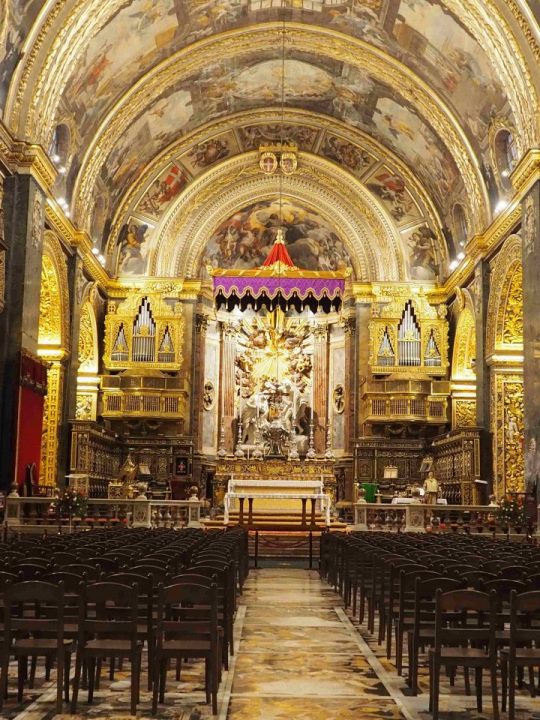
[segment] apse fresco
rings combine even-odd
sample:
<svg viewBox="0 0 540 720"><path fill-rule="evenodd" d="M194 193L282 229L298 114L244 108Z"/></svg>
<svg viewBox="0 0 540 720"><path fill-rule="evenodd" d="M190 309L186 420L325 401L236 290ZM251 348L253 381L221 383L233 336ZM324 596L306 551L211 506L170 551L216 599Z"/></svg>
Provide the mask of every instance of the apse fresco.
<svg viewBox="0 0 540 720"><path fill-rule="evenodd" d="M321 153L331 160L346 168L357 176L361 176L365 174L367 169L376 161L367 151L357 145L347 141L334 135L328 134L321 148Z"/></svg>
<svg viewBox="0 0 540 720"><path fill-rule="evenodd" d="M356 0L345 0L337 5L295 0L285 4L290 10L286 19L329 27L374 44L405 63L436 88L455 108L463 120L472 124L471 130L481 136L479 125L484 128L492 111L505 108L505 96L481 47L438 0L395 0L391 3L376 0L360 3ZM85 53L75 65L74 72L65 92L65 100L74 108L83 136L124 88L130 86L152 66L192 42L229 29L282 18L280 8L269 8L252 0L200 2L196 0L127 0L90 42ZM14 4L23 10L27 5L31 13L40 5L41 0L19 0Z"/></svg>
<svg viewBox="0 0 540 720"><path fill-rule="evenodd" d="M192 118L191 94L186 89L180 89L161 97L126 130L110 155L102 173L102 180L108 187L114 204L130 183L135 182L144 170L147 164L161 148L171 143Z"/></svg>
<svg viewBox="0 0 540 720"><path fill-rule="evenodd" d="M35 19L45 0L2 0L0 4L0 117L2 117L3 109L12 75L21 56L22 45L26 36L30 30Z"/></svg>
<svg viewBox="0 0 540 720"><path fill-rule="evenodd" d="M286 247L293 261L300 268L311 270L333 270L344 269L351 266L351 261L342 240L334 228L322 217L314 211L298 204L291 199L284 199L281 208L283 223L280 222L280 206L278 200L257 202L237 212L221 224L211 236L201 259L201 274L206 277L206 265L226 268L247 269L260 266L268 255L280 223L286 228Z"/></svg>

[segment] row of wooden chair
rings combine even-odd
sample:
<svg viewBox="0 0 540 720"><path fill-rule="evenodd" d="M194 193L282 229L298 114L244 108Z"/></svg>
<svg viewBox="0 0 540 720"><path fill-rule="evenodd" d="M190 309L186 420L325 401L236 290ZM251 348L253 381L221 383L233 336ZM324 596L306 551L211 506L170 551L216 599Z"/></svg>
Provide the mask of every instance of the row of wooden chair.
<svg viewBox="0 0 540 720"><path fill-rule="evenodd" d="M540 667L540 637L530 634L526 646L521 632L526 628L535 632L540 628L540 584L537 570L540 559L537 547L504 543L486 539L433 536L375 533L364 533L345 537L325 535L321 544L321 573L342 595L346 605L370 633L374 633L378 622L378 643L385 642L387 657L391 659L394 646L397 673L403 673L403 645L406 640L408 649L408 667L407 682L413 695L418 692L418 668L420 651L427 646L430 675L430 711L438 718L440 666L446 669L453 684L457 667L464 668L465 690L470 693L469 668L474 668L478 710L482 709L482 671L489 669L495 717L498 717L497 686L499 659L503 688L503 709L509 693L510 719L514 714L515 681L522 682L523 667L529 667L530 689L534 693L534 667Z"/></svg>
<svg viewBox="0 0 540 720"><path fill-rule="evenodd" d="M233 626L237 592L241 592L248 571L247 538L242 531L211 533L176 532L160 533L111 530L98 532L101 548L76 546L71 535L64 550L59 542L50 542L47 554L35 543L25 542L16 548L8 548L0 575L0 594L4 599L4 616L1 670L0 711L6 694L10 656L18 660L18 697L21 701L25 681L33 683L37 657L45 657L47 677L54 662L57 667L57 712L61 711L62 693L68 701L71 656L76 654L71 711L75 713L82 679L86 681L90 703L99 684L103 662L110 661L110 678L114 677L115 666L126 658L131 664L131 711L135 712L139 698L142 649L145 643L148 649L149 689L153 689L153 712L164 698L167 669L171 659L176 658L178 678L183 657L202 657L205 661L206 699L217 713L217 693L222 667L228 668L228 656L234 652ZM82 533L79 539L87 544L94 533ZM32 660L30 678L27 674L28 657Z"/></svg>

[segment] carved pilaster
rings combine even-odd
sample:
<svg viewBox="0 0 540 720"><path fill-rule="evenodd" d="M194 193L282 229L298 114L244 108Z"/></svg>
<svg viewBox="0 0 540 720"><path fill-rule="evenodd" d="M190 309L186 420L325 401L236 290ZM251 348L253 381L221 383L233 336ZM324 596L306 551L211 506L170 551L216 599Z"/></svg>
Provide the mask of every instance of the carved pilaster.
<svg viewBox="0 0 540 720"><path fill-rule="evenodd" d="M492 456L492 445L490 432L491 422L490 397L490 369L486 359L487 342L488 306L490 287L490 278L489 263L482 259L476 267L474 285L476 336L476 424L481 429L480 458L481 478L490 481L493 473ZM488 493L493 491L493 487L487 487Z"/></svg>
<svg viewBox="0 0 540 720"><path fill-rule="evenodd" d="M345 445L344 450L346 454L351 453L354 447L355 437L356 390L355 386L356 368L356 318L350 317L345 319L343 324L344 332L345 376L352 380L352 386L344 394L344 441Z"/></svg>
<svg viewBox="0 0 540 720"><path fill-rule="evenodd" d="M313 407L316 420L317 421L314 429L314 435L315 449L318 454L324 454L326 445L326 431L328 420L328 355L329 351L328 342L328 327L326 323L321 323L314 326L313 331L314 343L313 366Z"/></svg>

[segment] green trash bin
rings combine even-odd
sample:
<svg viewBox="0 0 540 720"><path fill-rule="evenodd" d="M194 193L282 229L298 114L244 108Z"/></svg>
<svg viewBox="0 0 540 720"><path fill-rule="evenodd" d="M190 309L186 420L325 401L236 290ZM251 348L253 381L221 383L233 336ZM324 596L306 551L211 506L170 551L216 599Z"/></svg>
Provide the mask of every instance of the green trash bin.
<svg viewBox="0 0 540 720"><path fill-rule="evenodd" d="M376 503L377 483L362 483L362 488L364 489L365 495L364 495L366 502L372 503Z"/></svg>

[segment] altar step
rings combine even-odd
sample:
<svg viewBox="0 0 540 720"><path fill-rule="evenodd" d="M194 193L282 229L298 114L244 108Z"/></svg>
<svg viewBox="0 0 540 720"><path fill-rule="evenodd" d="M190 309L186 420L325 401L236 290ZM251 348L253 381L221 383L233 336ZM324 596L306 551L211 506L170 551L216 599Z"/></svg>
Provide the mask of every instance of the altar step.
<svg viewBox="0 0 540 720"><path fill-rule="evenodd" d="M309 525L311 517L310 513L306 513L306 525L302 527L302 517L301 513L293 512L262 512L253 512L251 525L255 528L265 529L281 529L295 531L309 531ZM316 512L312 529L319 532L325 529L326 525L324 515ZM212 519L206 519L204 523L207 528L222 527L224 523L224 519L223 515L219 515ZM229 526L234 526L239 525L239 512L231 512L229 515ZM243 517L243 525L247 526L248 520L248 514L245 510Z"/></svg>

